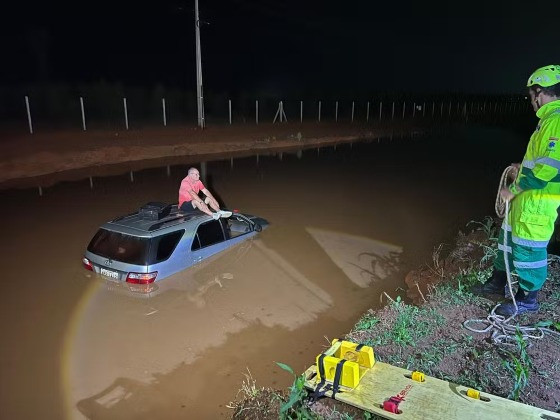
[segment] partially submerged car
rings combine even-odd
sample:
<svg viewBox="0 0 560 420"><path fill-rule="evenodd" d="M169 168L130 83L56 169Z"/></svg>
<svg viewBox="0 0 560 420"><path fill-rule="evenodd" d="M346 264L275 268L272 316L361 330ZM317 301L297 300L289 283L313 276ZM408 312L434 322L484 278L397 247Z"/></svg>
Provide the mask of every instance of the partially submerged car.
<svg viewBox="0 0 560 420"><path fill-rule="evenodd" d="M151 202L141 207L138 212L117 218L102 225L89 243L83 259L83 264L85 268L98 274L109 280L134 284L149 284L162 279L196 264L213 255L254 236L269 225L267 221L255 216L235 212L229 217L215 220L204 213L190 214L183 215L175 205Z"/></svg>

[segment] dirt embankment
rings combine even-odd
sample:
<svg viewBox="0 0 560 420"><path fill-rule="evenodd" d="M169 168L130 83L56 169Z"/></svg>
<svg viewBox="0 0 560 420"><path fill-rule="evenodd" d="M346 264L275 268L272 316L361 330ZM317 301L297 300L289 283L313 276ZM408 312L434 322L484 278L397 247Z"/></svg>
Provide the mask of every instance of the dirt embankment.
<svg viewBox="0 0 560 420"><path fill-rule="evenodd" d="M168 127L121 131L102 130L86 131L48 131L31 134L22 132L4 131L0 133L0 187L18 186L16 180L73 170L129 162L137 162L162 158L186 156L218 156L243 152L254 153L294 148L304 148L387 136L418 130L402 126L391 128L371 125L339 123L314 123L294 124L271 124L211 127L203 130L193 127Z"/></svg>

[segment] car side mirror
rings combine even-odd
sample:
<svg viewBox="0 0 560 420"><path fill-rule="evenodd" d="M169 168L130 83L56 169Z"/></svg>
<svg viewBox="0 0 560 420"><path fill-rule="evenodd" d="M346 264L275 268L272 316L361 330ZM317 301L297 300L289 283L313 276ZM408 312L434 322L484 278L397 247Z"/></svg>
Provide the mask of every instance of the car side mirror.
<svg viewBox="0 0 560 420"><path fill-rule="evenodd" d="M260 224L256 224L255 222L254 226L254 230L257 232L261 232L262 230L262 226Z"/></svg>

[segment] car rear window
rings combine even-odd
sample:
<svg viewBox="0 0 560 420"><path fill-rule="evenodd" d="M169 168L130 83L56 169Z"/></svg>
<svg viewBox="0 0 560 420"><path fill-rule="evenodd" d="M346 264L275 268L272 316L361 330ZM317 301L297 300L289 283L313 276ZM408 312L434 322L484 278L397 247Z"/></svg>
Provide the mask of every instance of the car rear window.
<svg viewBox="0 0 560 420"><path fill-rule="evenodd" d="M142 238L104 229L100 229L93 238L88 246L88 251L100 256L113 260L131 264L142 265L146 265L148 258L150 238Z"/></svg>

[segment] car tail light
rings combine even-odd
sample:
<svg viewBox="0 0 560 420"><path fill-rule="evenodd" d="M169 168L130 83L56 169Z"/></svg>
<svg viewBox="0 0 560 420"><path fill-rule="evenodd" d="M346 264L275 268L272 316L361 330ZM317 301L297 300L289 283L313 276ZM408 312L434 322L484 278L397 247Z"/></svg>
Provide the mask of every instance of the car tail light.
<svg viewBox="0 0 560 420"><path fill-rule="evenodd" d="M158 272L154 272L150 273L129 273L126 280L127 283L140 284L146 284L153 283L155 280L157 276Z"/></svg>
<svg viewBox="0 0 560 420"><path fill-rule="evenodd" d="M93 271L93 266L91 262L86 258L84 257L82 260L82 261L84 268L90 271Z"/></svg>

